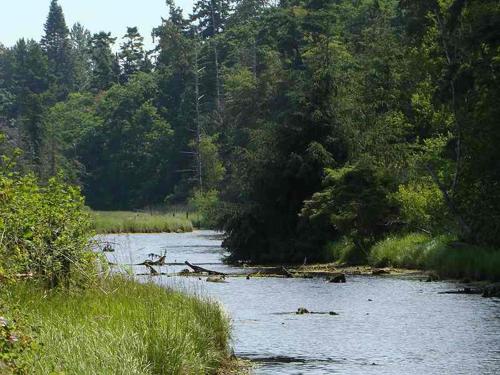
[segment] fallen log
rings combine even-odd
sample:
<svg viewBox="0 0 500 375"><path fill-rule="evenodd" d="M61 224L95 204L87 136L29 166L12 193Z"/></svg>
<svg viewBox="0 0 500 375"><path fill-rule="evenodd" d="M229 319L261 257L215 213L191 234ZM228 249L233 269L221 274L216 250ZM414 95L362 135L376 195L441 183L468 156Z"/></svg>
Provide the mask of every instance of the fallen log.
<svg viewBox="0 0 500 375"><path fill-rule="evenodd" d="M209 275L216 275L225 276L226 274L220 272L207 269L190 263L191 262L185 261L185 264L189 267L196 273L206 273Z"/></svg>
<svg viewBox="0 0 500 375"><path fill-rule="evenodd" d="M150 275L153 276L158 276L159 274L159 273L156 269L155 270L153 266L149 264L145 264L146 268L150 271Z"/></svg>
<svg viewBox="0 0 500 375"><path fill-rule="evenodd" d="M141 263L136 264L136 265L153 266L164 266L166 263L166 256L164 255L165 256L161 256L158 260L154 261L148 259Z"/></svg>
<svg viewBox="0 0 500 375"><path fill-rule="evenodd" d="M248 275L251 276L261 276L265 275L282 276L286 276L284 277L291 278L295 276L287 269L283 266L280 267L274 267L258 269L257 271L250 274Z"/></svg>

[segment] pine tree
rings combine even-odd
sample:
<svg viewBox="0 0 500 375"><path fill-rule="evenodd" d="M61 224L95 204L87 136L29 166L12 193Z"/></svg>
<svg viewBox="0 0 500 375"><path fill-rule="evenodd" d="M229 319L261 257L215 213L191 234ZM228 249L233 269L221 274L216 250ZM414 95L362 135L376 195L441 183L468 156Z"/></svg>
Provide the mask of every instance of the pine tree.
<svg viewBox="0 0 500 375"><path fill-rule="evenodd" d="M231 10L232 0L198 0L194 6L194 12L191 17L192 21L198 22L202 38L209 38L223 32L227 24Z"/></svg>
<svg viewBox="0 0 500 375"><path fill-rule="evenodd" d="M47 55L49 66L49 70L51 85L55 86L56 100L62 99L72 90L74 81L74 75L71 52L71 42L69 36L69 31L64 18L63 10L56 0L52 0L47 20L44 26L45 35L42 37L41 44Z"/></svg>
<svg viewBox="0 0 500 375"><path fill-rule="evenodd" d="M127 32L124 36L125 41L122 45L119 55L123 71L122 76L122 82L127 82L132 75L144 69L146 62L146 55L144 49L143 38L138 31L137 27L128 27Z"/></svg>
<svg viewBox="0 0 500 375"><path fill-rule="evenodd" d="M70 32L70 36L73 62L74 66L75 84L74 88L78 91L84 91L88 89L90 85L91 69L91 55L90 51L91 35L90 31L84 27L79 23L75 23Z"/></svg>
<svg viewBox="0 0 500 375"><path fill-rule="evenodd" d="M116 82L116 59L112 52L111 47L114 43L116 39L111 37L111 33L101 32L97 34L94 34L91 40L92 73L92 79L91 86L94 91L100 91L108 89L112 84Z"/></svg>

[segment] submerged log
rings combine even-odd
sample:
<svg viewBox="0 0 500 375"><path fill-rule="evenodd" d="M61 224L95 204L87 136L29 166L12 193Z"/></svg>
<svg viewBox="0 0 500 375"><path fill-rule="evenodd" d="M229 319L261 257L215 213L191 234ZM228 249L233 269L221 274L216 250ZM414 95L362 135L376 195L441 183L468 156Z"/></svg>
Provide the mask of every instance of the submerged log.
<svg viewBox="0 0 500 375"><path fill-rule="evenodd" d="M185 261L185 264L192 269L196 273L206 273L209 275L216 275L225 276L225 274L220 272L207 269L190 263L191 262Z"/></svg>
<svg viewBox="0 0 500 375"><path fill-rule="evenodd" d="M457 290L453 290L441 292L438 293L440 294L481 294L484 292L480 290L473 289L466 287L467 288Z"/></svg>

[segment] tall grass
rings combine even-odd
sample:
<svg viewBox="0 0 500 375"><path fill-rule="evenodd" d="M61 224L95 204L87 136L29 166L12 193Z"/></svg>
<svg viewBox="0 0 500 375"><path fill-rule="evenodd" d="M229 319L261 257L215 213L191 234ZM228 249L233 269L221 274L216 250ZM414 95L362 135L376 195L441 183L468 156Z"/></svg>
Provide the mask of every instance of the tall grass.
<svg viewBox="0 0 500 375"><path fill-rule="evenodd" d="M93 221L95 231L99 233L136 233L189 232L193 231L193 223L185 214L163 213L145 213L121 211L95 211L91 214Z"/></svg>
<svg viewBox="0 0 500 375"><path fill-rule="evenodd" d="M500 251L485 247L456 243L454 237L444 236L433 237L423 234L412 233L407 235L391 237L377 243L372 249L368 261L372 266L388 266L434 270L444 277L460 278L464 277L477 279L500 280Z"/></svg>
<svg viewBox="0 0 500 375"><path fill-rule="evenodd" d="M8 304L19 304L21 311L32 326L37 327L36 340L41 344L38 350L24 358L33 374L65 373L74 374L213 374L228 357L229 323L218 305L209 301L204 301L150 284L142 284L120 277L114 277L99 288L93 288L73 295L63 291L47 292L33 287L33 283L21 283L13 286L8 294Z"/></svg>

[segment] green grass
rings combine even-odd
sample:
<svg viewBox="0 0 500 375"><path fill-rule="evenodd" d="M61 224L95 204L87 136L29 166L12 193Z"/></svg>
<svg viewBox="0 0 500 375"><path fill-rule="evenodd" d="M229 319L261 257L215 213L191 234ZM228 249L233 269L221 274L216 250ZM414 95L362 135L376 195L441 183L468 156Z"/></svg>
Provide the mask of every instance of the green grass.
<svg viewBox="0 0 500 375"><path fill-rule="evenodd" d="M456 243L454 238L446 236L431 237L427 235L418 233L407 234L407 235L391 237L379 242L373 246L368 260L371 265L379 267L388 266L432 270L438 272L442 277L482 279L493 280L500 280L500 251L485 247Z"/></svg>
<svg viewBox="0 0 500 375"><path fill-rule="evenodd" d="M94 228L97 233L135 233L190 232L193 230L193 226L192 219L196 219L196 215L192 214L187 218L185 213L145 213L121 211L93 211L91 214L94 224Z"/></svg>
<svg viewBox="0 0 500 375"><path fill-rule="evenodd" d="M24 359L31 374L48 374L52 373L79 374L213 374L229 356L229 323L217 304L162 288L153 284L142 284L119 277L114 277L99 288L93 288L73 294L64 291L48 292L35 288L32 283L19 283L13 286L5 296L8 305L18 305L28 324L34 327L36 340L40 345L38 350L29 352Z"/></svg>

